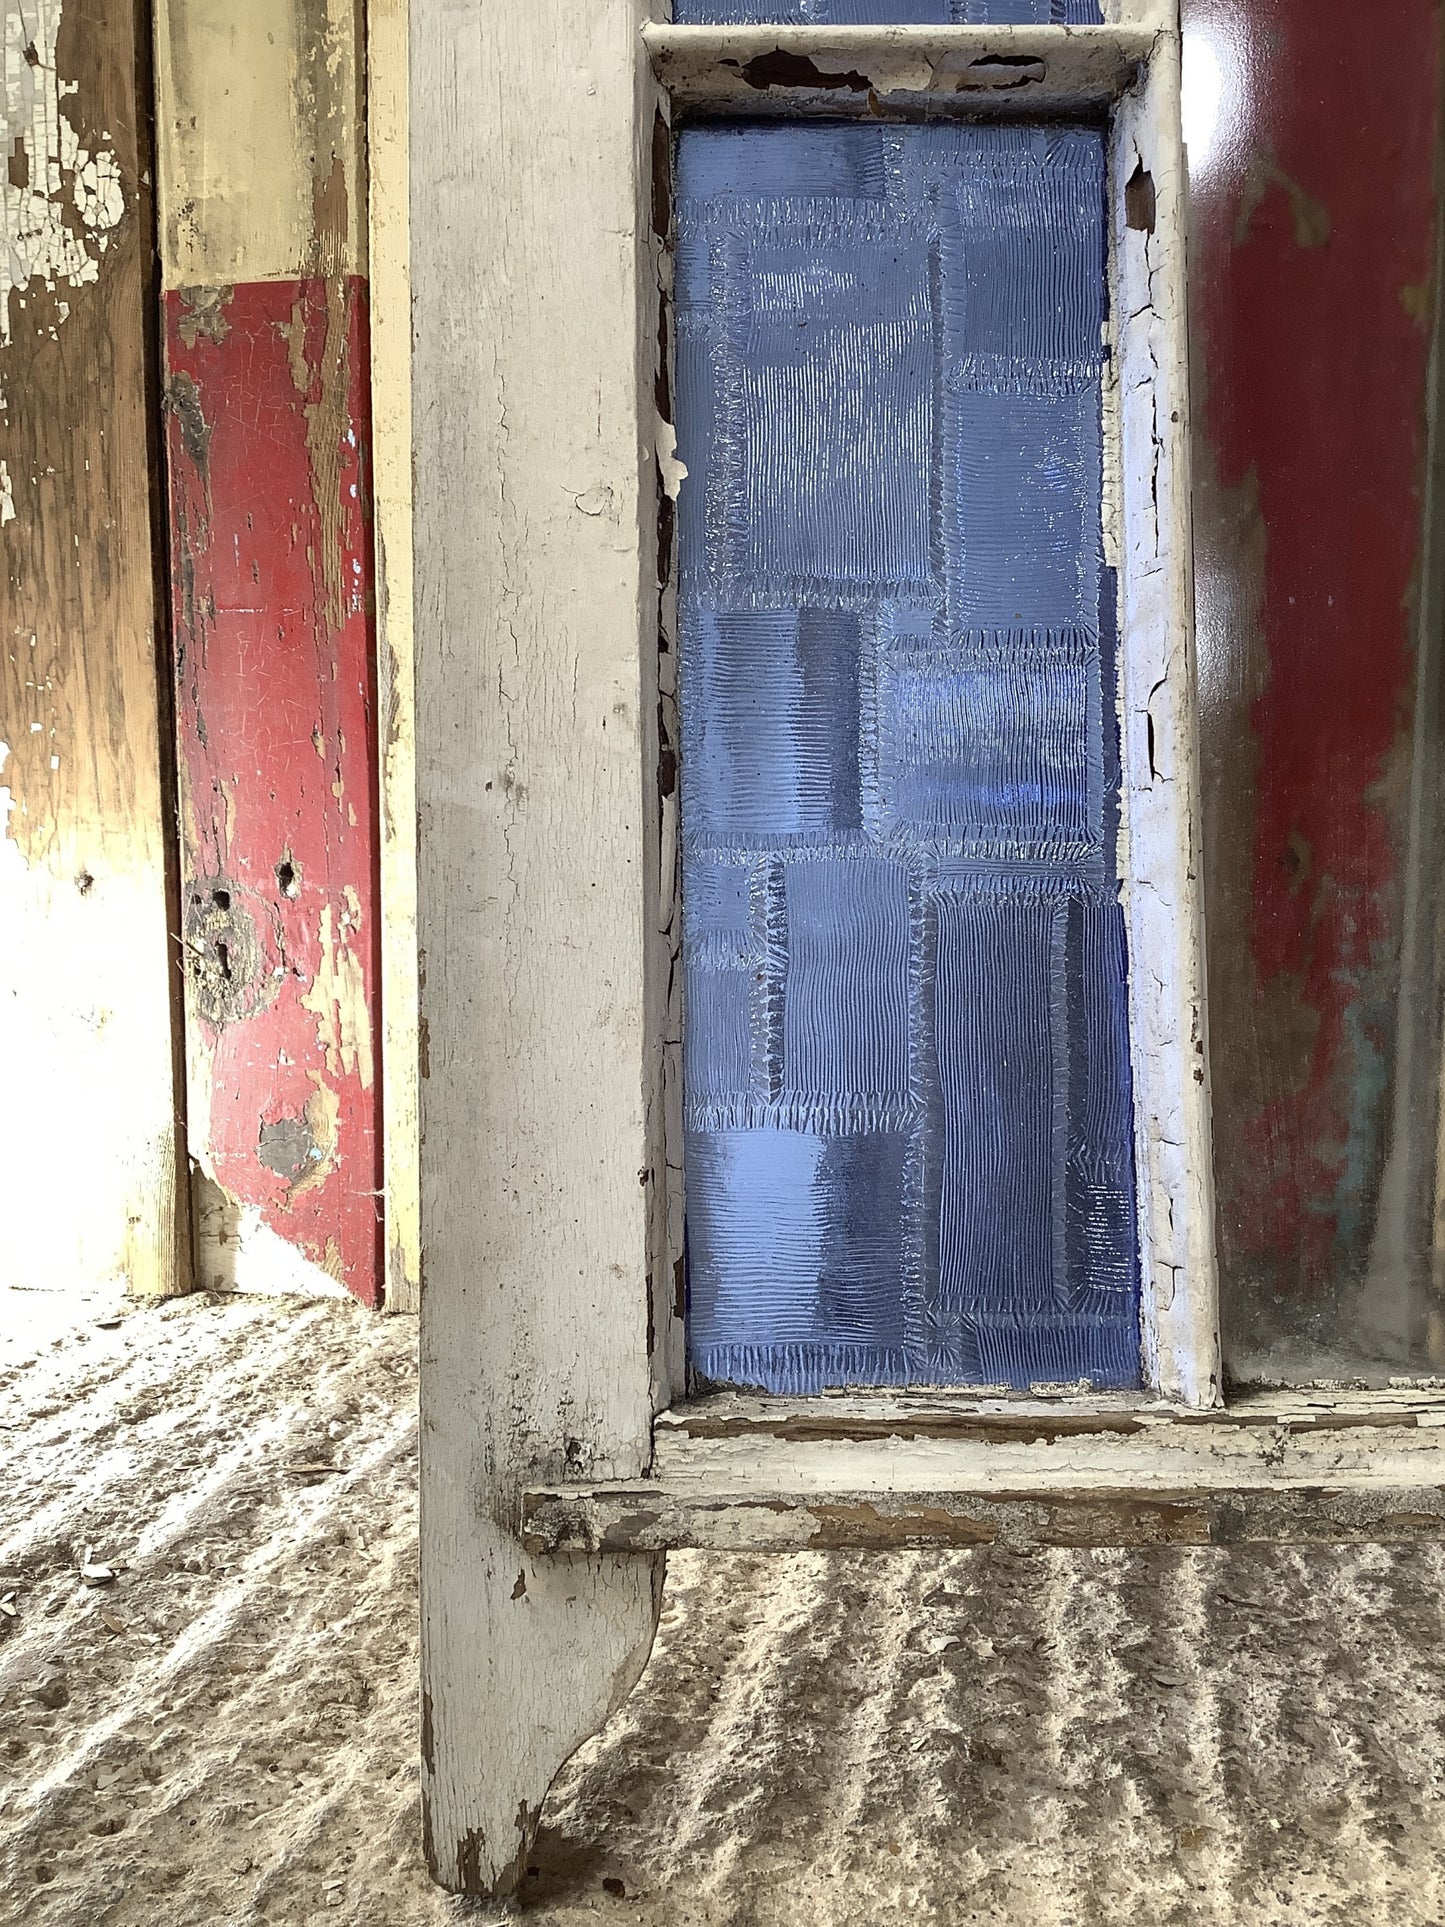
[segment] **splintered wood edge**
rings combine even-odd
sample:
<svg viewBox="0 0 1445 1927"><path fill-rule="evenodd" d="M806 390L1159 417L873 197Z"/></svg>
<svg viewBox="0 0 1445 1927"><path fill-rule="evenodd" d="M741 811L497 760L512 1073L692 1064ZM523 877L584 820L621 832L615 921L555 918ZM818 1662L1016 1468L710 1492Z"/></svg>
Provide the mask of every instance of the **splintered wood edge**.
<svg viewBox="0 0 1445 1927"><path fill-rule="evenodd" d="M688 1548L719 1551L904 1550L1002 1545L1019 1550L1051 1548L1136 1548L1148 1546L1325 1545L1445 1540L1445 1484L1390 1486L1359 1482L1322 1485L1224 1486L1210 1488L1007 1490L986 1495L964 1492L693 1493L649 1485L531 1492L524 1496L522 1540L531 1553L642 1553Z"/></svg>
<svg viewBox="0 0 1445 1927"><path fill-rule="evenodd" d="M934 1439L958 1439L974 1443L1151 1434L1183 1427L1207 1437L1261 1429L1320 1432L1354 1429L1445 1426L1445 1387L1417 1386L1377 1391L1309 1389L1251 1394L1209 1411L1128 1395L1011 1398L1004 1395L934 1393L824 1394L809 1399L723 1393L681 1403L656 1417L654 1437L658 1447L685 1449L693 1441L734 1439L795 1442Z"/></svg>
<svg viewBox="0 0 1445 1927"><path fill-rule="evenodd" d="M679 26L652 24L642 28L644 42L658 80L680 107L776 112L874 115L926 106L934 113L946 102L967 113L1030 113L1046 107L1106 105L1124 94L1155 46L1156 30L1136 25L947 27Z"/></svg>

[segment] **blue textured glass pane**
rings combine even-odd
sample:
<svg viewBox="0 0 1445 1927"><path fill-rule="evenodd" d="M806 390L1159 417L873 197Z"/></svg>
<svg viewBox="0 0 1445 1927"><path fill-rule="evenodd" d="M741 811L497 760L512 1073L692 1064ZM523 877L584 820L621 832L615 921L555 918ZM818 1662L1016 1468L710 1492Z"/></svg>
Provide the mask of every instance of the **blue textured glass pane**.
<svg viewBox="0 0 1445 1927"><path fill-rule="evenodd" d="M679 24L1009 24L1088 24L1102 21L1101 0L674 0L674 21Z"/></svg>
<svg viewBox="0 0 1445 1927"><path fill-rule="evenodd" d="M810 608L722 613L700 607L685 632L683 672L691 689L683 725L683 751L688 770L691 832L716 844L778 843L785 839L843 835L859 827L859 617L854 613Z"/></svg>
<svg viewBox="0 0 1445 1927"><path fill-rule="evenodd" d="M1138 1295L1124 926L1114 862L1119 782L1112 575L1102 563L1103 138L1096 130L948 125L691 128L680 139L677 279L681 558L680 581L689 1346L703 1377L797 1392L850 1383L1139 1381Z"/></svg>

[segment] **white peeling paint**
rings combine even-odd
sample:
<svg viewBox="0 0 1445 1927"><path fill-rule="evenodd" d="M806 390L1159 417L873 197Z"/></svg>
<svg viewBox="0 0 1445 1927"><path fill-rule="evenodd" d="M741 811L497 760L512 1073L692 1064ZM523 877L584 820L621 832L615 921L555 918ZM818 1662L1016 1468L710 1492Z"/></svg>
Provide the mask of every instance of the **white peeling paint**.
<svg viewBox="0 0 1445 1927"><path fill-rule="evenodd" d="M3 29L3 99L0 103L0 141L7 166L0 180L0 343L11 341L11 292L79 286L97 280L100 260L125 211L119 164L111 147L86 148L72 122L68 103L78 83L63 81L56 70L56 46L64 0L0 0Z"/></svg>
<svg viewBox="0 0 1445 1927"><path fill-rule="evenodd" d="M0 459L0 529L16 518L12 484L5 460Z"/></svg>
<svg viewBox="0 0 1445 1927"><path fill-rule="evenodd" d="M679 497L682 483L688 476L688 468L677 456L677 436L674 424L662 418L660 414L656 418L655 441L658 465L666 495L675 502Z"/></svg>

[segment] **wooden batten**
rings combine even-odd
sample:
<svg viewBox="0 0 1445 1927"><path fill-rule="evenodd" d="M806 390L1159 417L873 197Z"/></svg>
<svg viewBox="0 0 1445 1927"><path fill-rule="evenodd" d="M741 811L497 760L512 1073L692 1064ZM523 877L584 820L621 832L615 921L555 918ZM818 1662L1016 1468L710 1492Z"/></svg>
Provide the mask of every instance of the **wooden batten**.
<svg viewBox="0 0 1445 1927"><path fill-rule="evenodd" d="M371 332L371 386L380 760L380 860L383 1158L385 1193L385 1303L391 1312L416 1312L419 1304L420 1238L418 1111L419 1066L416 901L415 683L413 633L408 103L407 0L367 0L367 135Z"/></svg>
<svg viewBox="0 0 1445 1927"><path fill-rule="evenodd" d="M0 937L0 1060L8 1100L0 1173L0 1285L45 1290L87 1290L121 1283L146 1296L189 1287L189 1243L178 1112L179 970L170 860L170 758L157 635L151 159L145 145L148 50L137 38L137 9L71 0L2 0L7 176L0 212Z"/></svg>

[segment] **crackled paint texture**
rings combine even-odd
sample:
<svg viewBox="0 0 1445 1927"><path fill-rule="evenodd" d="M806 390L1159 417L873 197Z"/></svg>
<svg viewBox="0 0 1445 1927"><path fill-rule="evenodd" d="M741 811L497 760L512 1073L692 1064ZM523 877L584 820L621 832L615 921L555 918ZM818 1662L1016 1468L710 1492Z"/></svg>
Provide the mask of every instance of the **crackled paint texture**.
<svg viewBox="0 0 1445 1927"><path fill-rule="evenodd" d="M1119 791L1112 572L1101 561L1101 387L1104 304L1104 140L1093 130L835 127L685 131L679 149L678 333L684 922L690 1354L703 1377L800 1392L843 1383L1138 1381L1140 1355L1123 920L1114 854Z"/></svg>
<svg viewBox="0 0 1445 1927"><path fill-rule="evenodd" d="M63 293L97 281L100 262L125 211L121 166L107 138L88 144L77 131L73 107L67 104L79 84L58 71L56 54L62 14L61 0L17 0L3 9L3 142L6 170L0 181L0 344L12 341L11 292L25 293L33 287ZM63 299L56 305L51 326L58 327L70 310Z"/></svg>
<svg viewBox="0 0 1445 1927"><path fill-rule="evenodd" d="M306 277L167 296L165 307L176 664L185 836L184 914L192 1025L192 1102L203 1101L204 1164L225 1197L369 1303L380 1295L375 747L372 584L367 504L368 365L365 284L355 277Z"/></svg>
<svg viewBox="0 0 1445 1927"><path fill-rule="evenodd" d="M1225 1346L1235 1372L1300 1378L1317 1371L1439 1369L1445 1357L1428 1351L1420 1292L1426 1230L1388 1176L1392 1150L1432 1163L1435 1097L1395 1122L1402 992L1428 367L1434 296L1440 21L1434 0L1401 0L1383 17L1348 0L1185 0L1185 110L1192 188L1191 270L1196 400L1196 528L1212 1052ZM1417 1039L1416 1059L1438 1063L1438 1033Z"/></svg>

